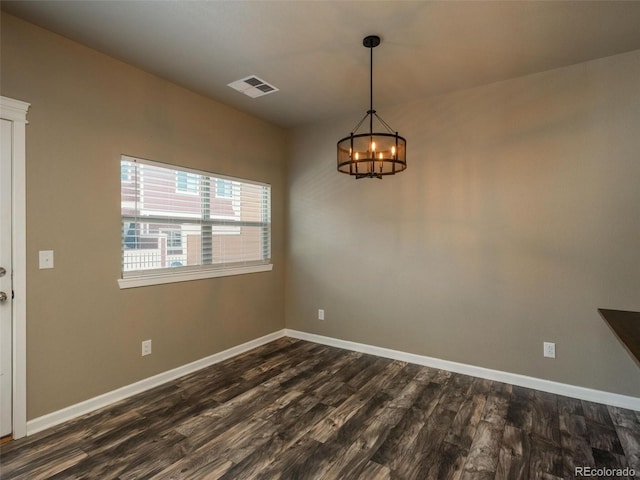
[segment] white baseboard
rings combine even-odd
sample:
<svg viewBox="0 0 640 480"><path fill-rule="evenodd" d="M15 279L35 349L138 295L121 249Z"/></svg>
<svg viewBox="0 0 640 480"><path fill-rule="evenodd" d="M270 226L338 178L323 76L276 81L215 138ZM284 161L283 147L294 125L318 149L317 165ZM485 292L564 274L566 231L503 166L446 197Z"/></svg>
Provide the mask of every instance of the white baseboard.
<svg viewBox="0 0 640 480"><path fill-rule="evenodd" d="M159 374L51 413L31 420L27 422L27 435L33 434L91 412L201 369L220 362L285 336L392 359L408 362L481 378L503 382L574 398L633 410L640 411L640 398L607 392L506 372L415 354L328 337L290 329L283 329L193 362Z"/></svg>
<svg viewBox="0 0 640 480"><path fill-rule="evenodd" d="M27 436L38 432L86 414L103 407L158 386L190 373L220 362L285 336L283 329L272 333L182 366L153 376L87 400L31 420L27 421Z"/></svg>
<svg viewBox="0 0 640 480"><path fill-rule="evenodd" d="M592 402L604 404L632 410L640 411L640 398L586 388L528 376L496 370L420 355L328 337L290 329L284 329L285 336L364 353L426 366L472 376L511 384Z"/></svg>

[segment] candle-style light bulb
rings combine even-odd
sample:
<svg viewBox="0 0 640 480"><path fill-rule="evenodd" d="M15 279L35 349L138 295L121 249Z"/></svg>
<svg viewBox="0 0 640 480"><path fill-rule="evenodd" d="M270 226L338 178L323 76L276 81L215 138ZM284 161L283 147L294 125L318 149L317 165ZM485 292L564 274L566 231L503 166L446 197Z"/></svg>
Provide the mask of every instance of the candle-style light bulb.
<svg viewBox="0 0 640 480"><path fill-rule="evenodd" d="M374 152L376 148L376 146L375 142L372 142L371 145L371 151Z"/></svg>
<svg viewBox="0 0 640 480"><path fill-rule="evenodd" d="M383 154L381 151L379 154L379 159L382 160L383 158Z"/></svg>
<svg viewBox="0 0 640 480"><path fill-rule="evenodd" d="M396 150L395 146L392 146L391 151L392 155L394 155L395 157Z"/></svg>
<svg viewBox="0 0 640 480"><path fill-rule="evenodd" d="M359 159L359 155L357 151L355 154L355 160L358 160Z"/></svg>

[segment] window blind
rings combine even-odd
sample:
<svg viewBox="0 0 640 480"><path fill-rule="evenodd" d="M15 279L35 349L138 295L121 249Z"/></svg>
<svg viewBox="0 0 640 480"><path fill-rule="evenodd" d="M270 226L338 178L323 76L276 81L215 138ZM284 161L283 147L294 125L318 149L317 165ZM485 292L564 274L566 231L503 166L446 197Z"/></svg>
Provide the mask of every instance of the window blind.
<svg viewBox="0 0 640 480"><path fill-rule="evenodd" d="M271 263L271 187L267 184L169 165L123 155L121 161L122 270L122 278L147 275L169 275L186 271L233 268Z"/></svg>

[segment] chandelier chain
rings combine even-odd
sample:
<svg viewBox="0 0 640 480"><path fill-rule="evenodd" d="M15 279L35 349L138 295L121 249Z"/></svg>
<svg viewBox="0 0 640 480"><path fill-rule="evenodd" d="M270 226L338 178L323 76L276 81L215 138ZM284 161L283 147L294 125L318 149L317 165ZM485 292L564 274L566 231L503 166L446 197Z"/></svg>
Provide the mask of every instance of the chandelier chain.
<svg viewBox="0 0 640 480"><path fill-rule="evenodd" d="M379 121L390 133L394 133L395 132L392 127L385 122L374 110L373 114Z"/></svg>

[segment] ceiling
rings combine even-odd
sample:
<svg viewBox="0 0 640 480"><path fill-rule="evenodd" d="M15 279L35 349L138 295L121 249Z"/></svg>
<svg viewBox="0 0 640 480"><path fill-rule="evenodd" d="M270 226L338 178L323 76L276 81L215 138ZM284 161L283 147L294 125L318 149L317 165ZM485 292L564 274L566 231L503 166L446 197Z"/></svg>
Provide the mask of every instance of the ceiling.
<svg viewBox="0 0 640 480"><path fill-rule="evenodd" d="M401 103L633 50L640 49L640 1L470 1L117 1L1 0L3 10L190 89L285 127L298 126L353 112L357 119L369 108L369 51L362 46L362 38L370 33L382 36L382 44L374 50L374 105L379 111L386 105ZM280 89L275 93L252 99L228 87L228 83L253 74Z"/></svg>

